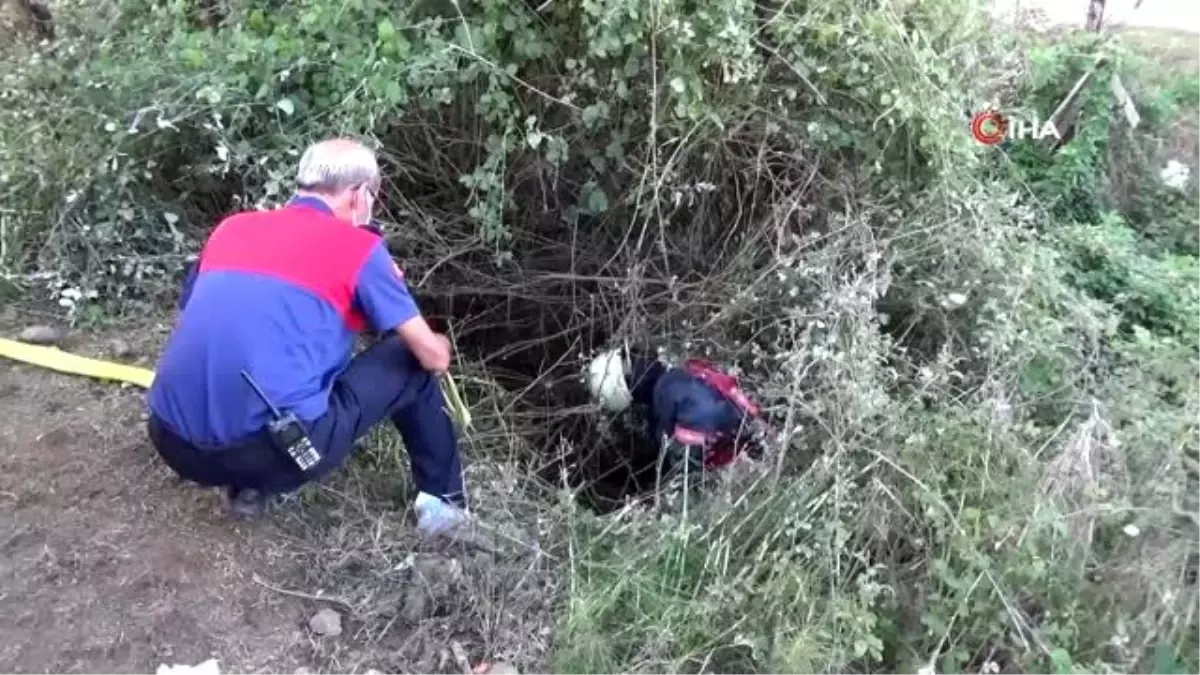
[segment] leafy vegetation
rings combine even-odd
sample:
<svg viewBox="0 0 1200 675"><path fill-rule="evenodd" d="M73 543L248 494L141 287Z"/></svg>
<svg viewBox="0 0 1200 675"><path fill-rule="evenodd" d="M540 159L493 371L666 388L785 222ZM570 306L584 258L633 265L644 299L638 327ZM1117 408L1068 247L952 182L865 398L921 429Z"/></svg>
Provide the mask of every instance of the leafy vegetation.
<svg viewBox="0 0 1200 675"><path fill-rule="evenodd" d="M980 8L960 0L773 2L741 0L586 0L582 3L428 0L401 7L376 0L208 3L117 0L58 8L59 41L9 46L0 93L1 261L9 278L33 293L47 286L76 321L107 321L155 310L171 299L185 259L222 213L283 200L299 148L318 137L340 132L372 138L386 157L393 242L430 306L445 309L438 289L485 287L526 312L462 338L470 369L524 339L553 363L602 338L661 342L740 364L788 435L767 476L738 479L699 495L674 492L659 512L631 509L600 517L567 502L551 505L558 541L553 649L529 659L562 672L762 671L1193 672L1199 667L1196 606L1200 300L1196 179L1182 191L1163 184L1158 171L1171 158L1196 168L1197 72L1151 73L1155 59L1113 38L1023 35L991 24ZM986 102L1048 114L1101 53L1070 140L1057 151L1023 140L1002 151L974 142L963 114ZM475 462L539 463L528 436L497 412L475 446ZM1133 131L1111 101L1109 78L1118 72L1137 100L1143 123Z"/></svg>

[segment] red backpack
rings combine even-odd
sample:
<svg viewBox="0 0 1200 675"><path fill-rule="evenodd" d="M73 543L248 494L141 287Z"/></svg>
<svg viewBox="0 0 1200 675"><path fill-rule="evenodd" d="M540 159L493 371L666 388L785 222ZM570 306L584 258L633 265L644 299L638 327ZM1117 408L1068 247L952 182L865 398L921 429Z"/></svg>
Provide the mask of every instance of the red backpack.
<svg viewBox="0 0 1200 675"><path fill-rule="evenodd" d="M697 359L689 359L684 364L684 370L714 389L749 416L756 419L761 417L761 410L758 405L751 401L741 388L737 377L721 370L713 362ZM735 459L740 450L734 443L734 439L723 435L710 443L706 449L704 460L705 468L710 469L727 465Z"/></svg>

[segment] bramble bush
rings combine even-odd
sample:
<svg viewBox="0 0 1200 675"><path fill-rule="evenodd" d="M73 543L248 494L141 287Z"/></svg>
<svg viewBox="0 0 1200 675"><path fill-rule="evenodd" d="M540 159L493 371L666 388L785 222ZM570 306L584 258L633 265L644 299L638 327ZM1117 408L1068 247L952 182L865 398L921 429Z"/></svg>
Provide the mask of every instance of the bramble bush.
<svg viewBox="0 0 1200 675"><path fill-rule="evenodd" d="M468 370L526 343L545 351L543 363L570 360L593 339L652 340L737 363L761 393L787 437L765 476L733 478L706 494L670 493L655 512L632 508L600 518L568 501L547 506L558 555L549 652L530 647L528 665L568 672L913 672L1176 672L1196 668L1198 317L1195 181L1182 193L1157 178L1178 118L1196 114L1196 75L1142 84L1145 57L1121 40L1017 35L961 0L803 2L586 0L582 3L431 0L402 7L374 0L216 3L114 0L58 6L59 41L8 46L0 96L0 185L5 194L0 259L10 279L56 291L79 322L150 312L172 297L185 260L221 214L283 201L300 148L323 135L351 133L375 142L385 162L391 241L427 302L455 292L480 295L510 314L489 327L501 338L467 340ZM1109 58L1088 89L1073 139L1057 152L1018 142L1005 152L972 141L963 109L989 102L1050 111L1100 52ZM475 463L535 463L526 435L499 412L480 416ZM1121 72L1144 114L1143 126L1129 131L1107 92L1111 70Z"/></svg>

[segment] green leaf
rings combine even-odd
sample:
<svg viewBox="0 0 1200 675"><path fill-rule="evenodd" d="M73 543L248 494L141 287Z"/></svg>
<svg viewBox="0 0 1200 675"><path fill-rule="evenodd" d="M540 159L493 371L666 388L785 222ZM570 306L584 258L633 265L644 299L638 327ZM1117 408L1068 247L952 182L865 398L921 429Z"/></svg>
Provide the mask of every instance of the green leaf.
<svg viewBox="0 0 1200 675"><path fill-rule="evenodd" d="M587 106L582 112L582 118L585 125L590 129L594 129L598 123L607 118L608 114L608 104L601 102Z"/></svg>
<svg viewBox="0 0 1200 675"><path fill-rule="evenodd" d="M1057 648L1051 651L1050 655L1053 665L1054 672L1059 675L1069 675L1074 672L1073 663L1071 656L1065 649Z"/></svg>
<svg viewBox="0 0 1200 675"><path fill-rule="evenodd" d="M597 187L591 191L587 199L587 208L593 214L599 214L605 212L608 208L608 201L607 196L602 189Z"/></svg>
<svg viewBox="0 0 1200 675"><path fill-rule="evenodd" d="M203 51L195 48L187 47L182 53L182 57L185 63L193 67L199 67L204 65L207 59Z"/></svg>
<svg viewBox="0 0 1200 675"><path fill-rule="evenodd" d="M256 31L264 31L267 27L267 21L265 12L261 9L254 9L249 15L247 19L247 23L251 30Z"/></svg>
<svg viewBox="0 0 1200 675"><path fill-rule="evenodd" d="M217 89L208 85L197 92L197 97L208 101L211 105L215 105L221 102L222 98L221 92Z"/></svg>
<svg viewBox="0 0 1200 675"><path fill-rule="evenodd" d="M389 103L398 103L402 101L403 97L403 91L399 82L395 80L389 80L385 86L385 95Z"/></svg>
<svg viewBox="0 0 1200 675"><path fill-rule="evenodd" d="M379 21L377 25L377 37L380 42L386 43L391 41L396 35L396 29L394 25L390 20L385 18Z"/></svg>
<svg viewBox="0 0 1200 675"><path fill-rule="evenodd" d="M1153 673L1156 675L1181 675L1188 672L1187 666L1176 657L1175 651L1171 646L1164 644L1160 644L1155 650Z"/></svg>
<svg viewBox="0 0 1200 675"><path fill-rule="evenodd" d="M675 77L670 80L670 86L672 90L679 94L685 93L686 85L684 81L681 77Z"/></svg>

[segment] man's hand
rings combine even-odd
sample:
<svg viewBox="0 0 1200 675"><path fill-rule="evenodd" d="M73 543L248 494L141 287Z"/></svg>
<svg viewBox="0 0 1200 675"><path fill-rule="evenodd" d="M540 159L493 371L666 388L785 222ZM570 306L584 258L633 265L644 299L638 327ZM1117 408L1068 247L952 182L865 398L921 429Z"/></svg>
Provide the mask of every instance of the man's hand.
<svg viewBox="0 0 1200 675"><path fill-rule="evenodd" d="M739 440L747 456L754 460L761 460L770 449L774 434L769 424L763 418L749 418Z"/></svg>
<svg viewBox="0 0 1200 675"><path fill-rule="evenodd" d="M443 334L435 334L435 337L443 348L447 356L445 368L432 371L436 374L440 375L448 371L451 361L452 361L453 351L451 342L447 336Z"/></svg>
<svg viewBox="0 0 1200 675"><path fill-rule="evenodd" d="M423 368L429 372L439 375L449 370L452 355L449 339L444 335L433 332L425 320L419 315L396 327L396 332L400 340L404 342L421 364Z"/></svg>

